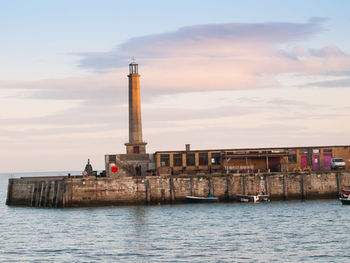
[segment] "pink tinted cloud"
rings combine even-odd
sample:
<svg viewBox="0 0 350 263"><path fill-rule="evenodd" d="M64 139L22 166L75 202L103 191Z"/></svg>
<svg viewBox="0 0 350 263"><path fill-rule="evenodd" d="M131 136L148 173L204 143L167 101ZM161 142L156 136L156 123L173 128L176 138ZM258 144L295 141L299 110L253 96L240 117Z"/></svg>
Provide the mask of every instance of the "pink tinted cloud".
<svg viewBox="0 0 350 263"><path fill-rule="evenodd" d="M94 76L78 78L55 79L11 85L11 88L26 88L32 90L30 97L60 99L80 99L90 102L92 99L96 103L121 103L125 100L127 85L127 67L130 57L136 56L142 80L143 97L152 96L166 93L194 91L272 88L283 86L275 79L276 75L283 73L321 74L339 74L350 71L350 57L337 47L332 45L319 49L314 49L297 46L297 42L313 37L323 31L323 19L313 19L305 23L271 23L251 24L237 23L193 26L182 28L176 31L167 33L134 38L118 46L115 51L78 54L83 57L80 62L81 67L95 69L101 73ZM285 44L293 44L291 48L281 48Z"/></svg>
<svg viewBox="0 0 350 263"><path fill-rule="evenodd" d="M256 48L263 46L272 46L287 43L294 43L308 39L323 31L323 23L325 19L315 18L305 23L288 23L284 22L266 23L238 23L216 24L208 24L184 27L174 31L161 34L150 35L133 38L119 45L115 50L108 52L81 53L76 55L81 55L80 66L99 70L109 68L122 67L128 62L131 56L135 56L140 59L166 57L171 57L193 55L209 56L211 52L214 55L221 55L234 54L235 50L232 45L245 46L250 52L254 52ZM236 50L238 53L242 51Z"/></svg>
<svg viewBox="0 0 350 263"><path fill-rule="evenodd" d="M238 89L276 87L281 86L273 76L283 73L324 74L344 72L350 70L350 57L334 45L318 49L310 49L297 46L297 42L312 38L316 35L322 33L324 19L312 19L305 23L269 23L251 24L237 23L193 26L181 28L177 31L160 34L134 38L118 46L116 50L109 52L79 54L83 57L79 66L99 70L119 70L121 66L125 69L130 57L136 56L140 65L140 71L143 76L143 86L147 89L186 91ZM293 45L291 49L281 48L284 44Z"/></svg>

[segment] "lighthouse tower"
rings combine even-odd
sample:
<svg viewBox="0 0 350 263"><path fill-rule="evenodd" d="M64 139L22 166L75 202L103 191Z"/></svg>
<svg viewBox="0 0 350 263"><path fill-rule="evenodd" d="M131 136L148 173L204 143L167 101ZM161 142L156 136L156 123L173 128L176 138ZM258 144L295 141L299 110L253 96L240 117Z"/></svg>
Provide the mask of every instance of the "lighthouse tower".
<svg viewBox="0 0 350 263"><path fill-rule="evenodd" d="M142 135L141 109L140 92L140 76L138 73L138 65L134 61L129 64L129 76L128 74L129 82L129 142L125 143L126 149L127 154L146 154L146 142L143 142Z"/></svg>

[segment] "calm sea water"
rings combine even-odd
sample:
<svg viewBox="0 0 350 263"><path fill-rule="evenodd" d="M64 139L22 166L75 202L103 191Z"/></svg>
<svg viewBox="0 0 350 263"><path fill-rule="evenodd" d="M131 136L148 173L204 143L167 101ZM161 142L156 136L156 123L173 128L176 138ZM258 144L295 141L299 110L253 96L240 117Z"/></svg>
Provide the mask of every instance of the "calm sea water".
<svg viewBox="0 0 350 263"><path fill-rule="evenodd" d="M266 204L239 204L235 203L145 206L136 206L70 209L43 209L24 207L9 207L5 206L8 174L0 174L0 262L168 262L350 262L350 206L342 206L338 200L295 202L273 202Z"/></svg>

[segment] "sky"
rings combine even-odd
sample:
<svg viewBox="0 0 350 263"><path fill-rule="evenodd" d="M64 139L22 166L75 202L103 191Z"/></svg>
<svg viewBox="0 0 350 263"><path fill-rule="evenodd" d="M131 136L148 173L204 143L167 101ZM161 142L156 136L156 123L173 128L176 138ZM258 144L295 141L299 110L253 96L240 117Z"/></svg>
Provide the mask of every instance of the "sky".
<svg viewBox="0 0 350 263"><path fill-rule="evenodd" d="M62 0L58 1L31 0L0 0L0 173L83 170L89 157L94 169L104 169L104 154L126 153L124 143L128 141L128 65L134 56L139 66L141 89L143 137L149 153L164 150L183 150L188 142L192 149L206 149L346 145L350 145L350 12L350 2L346 0L327 1L321 0L247 0L209 1L185 0L172 1Z"/></svg>

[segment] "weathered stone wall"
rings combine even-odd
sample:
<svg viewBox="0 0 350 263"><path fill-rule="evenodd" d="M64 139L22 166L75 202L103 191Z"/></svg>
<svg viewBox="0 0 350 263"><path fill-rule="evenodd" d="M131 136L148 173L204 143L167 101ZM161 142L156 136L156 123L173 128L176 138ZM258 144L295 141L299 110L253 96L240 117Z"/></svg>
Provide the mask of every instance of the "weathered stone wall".
<svg viewBox="0 0 350 263"><path fill-rule="evenodd" d="M126 177L110 179L84 179L80 178L76 179L65 179L65 184L68 185L68 192L64 193L68 201L67 206L85 206L122 204L135 203L145 203L146 191L144 180L138 178Z"/></svg>
<svg viewBox="0 0 350 263"><path fill-rule="evenodd" d="M62 177L53 177L49 178L45 177L35 177L37 178L15 179L9 179L8 187L8 191L6 203L8 205L19 205L41 207L61 207L65 205L61 202L64 202L63 195L67 186L65 185Z"/></svg>
<svg viewBox="0 0 350 263"><path fill-rule="evenodd" d="M222 201L234 201L237 194L254 194L258 192L264 192L270 195L272 200L310 199L319 198L336 198L342 186L350 184L350 173L344 170L343 172L264 174L214 174L208 175L202 174L192 175L164 176L134 177L106 178L77 178L59 177L9 179L7 205L20 205L40 207L68 207L136 204L184 202L187 195L200 196L207 196L211 193Z"/></svg>

